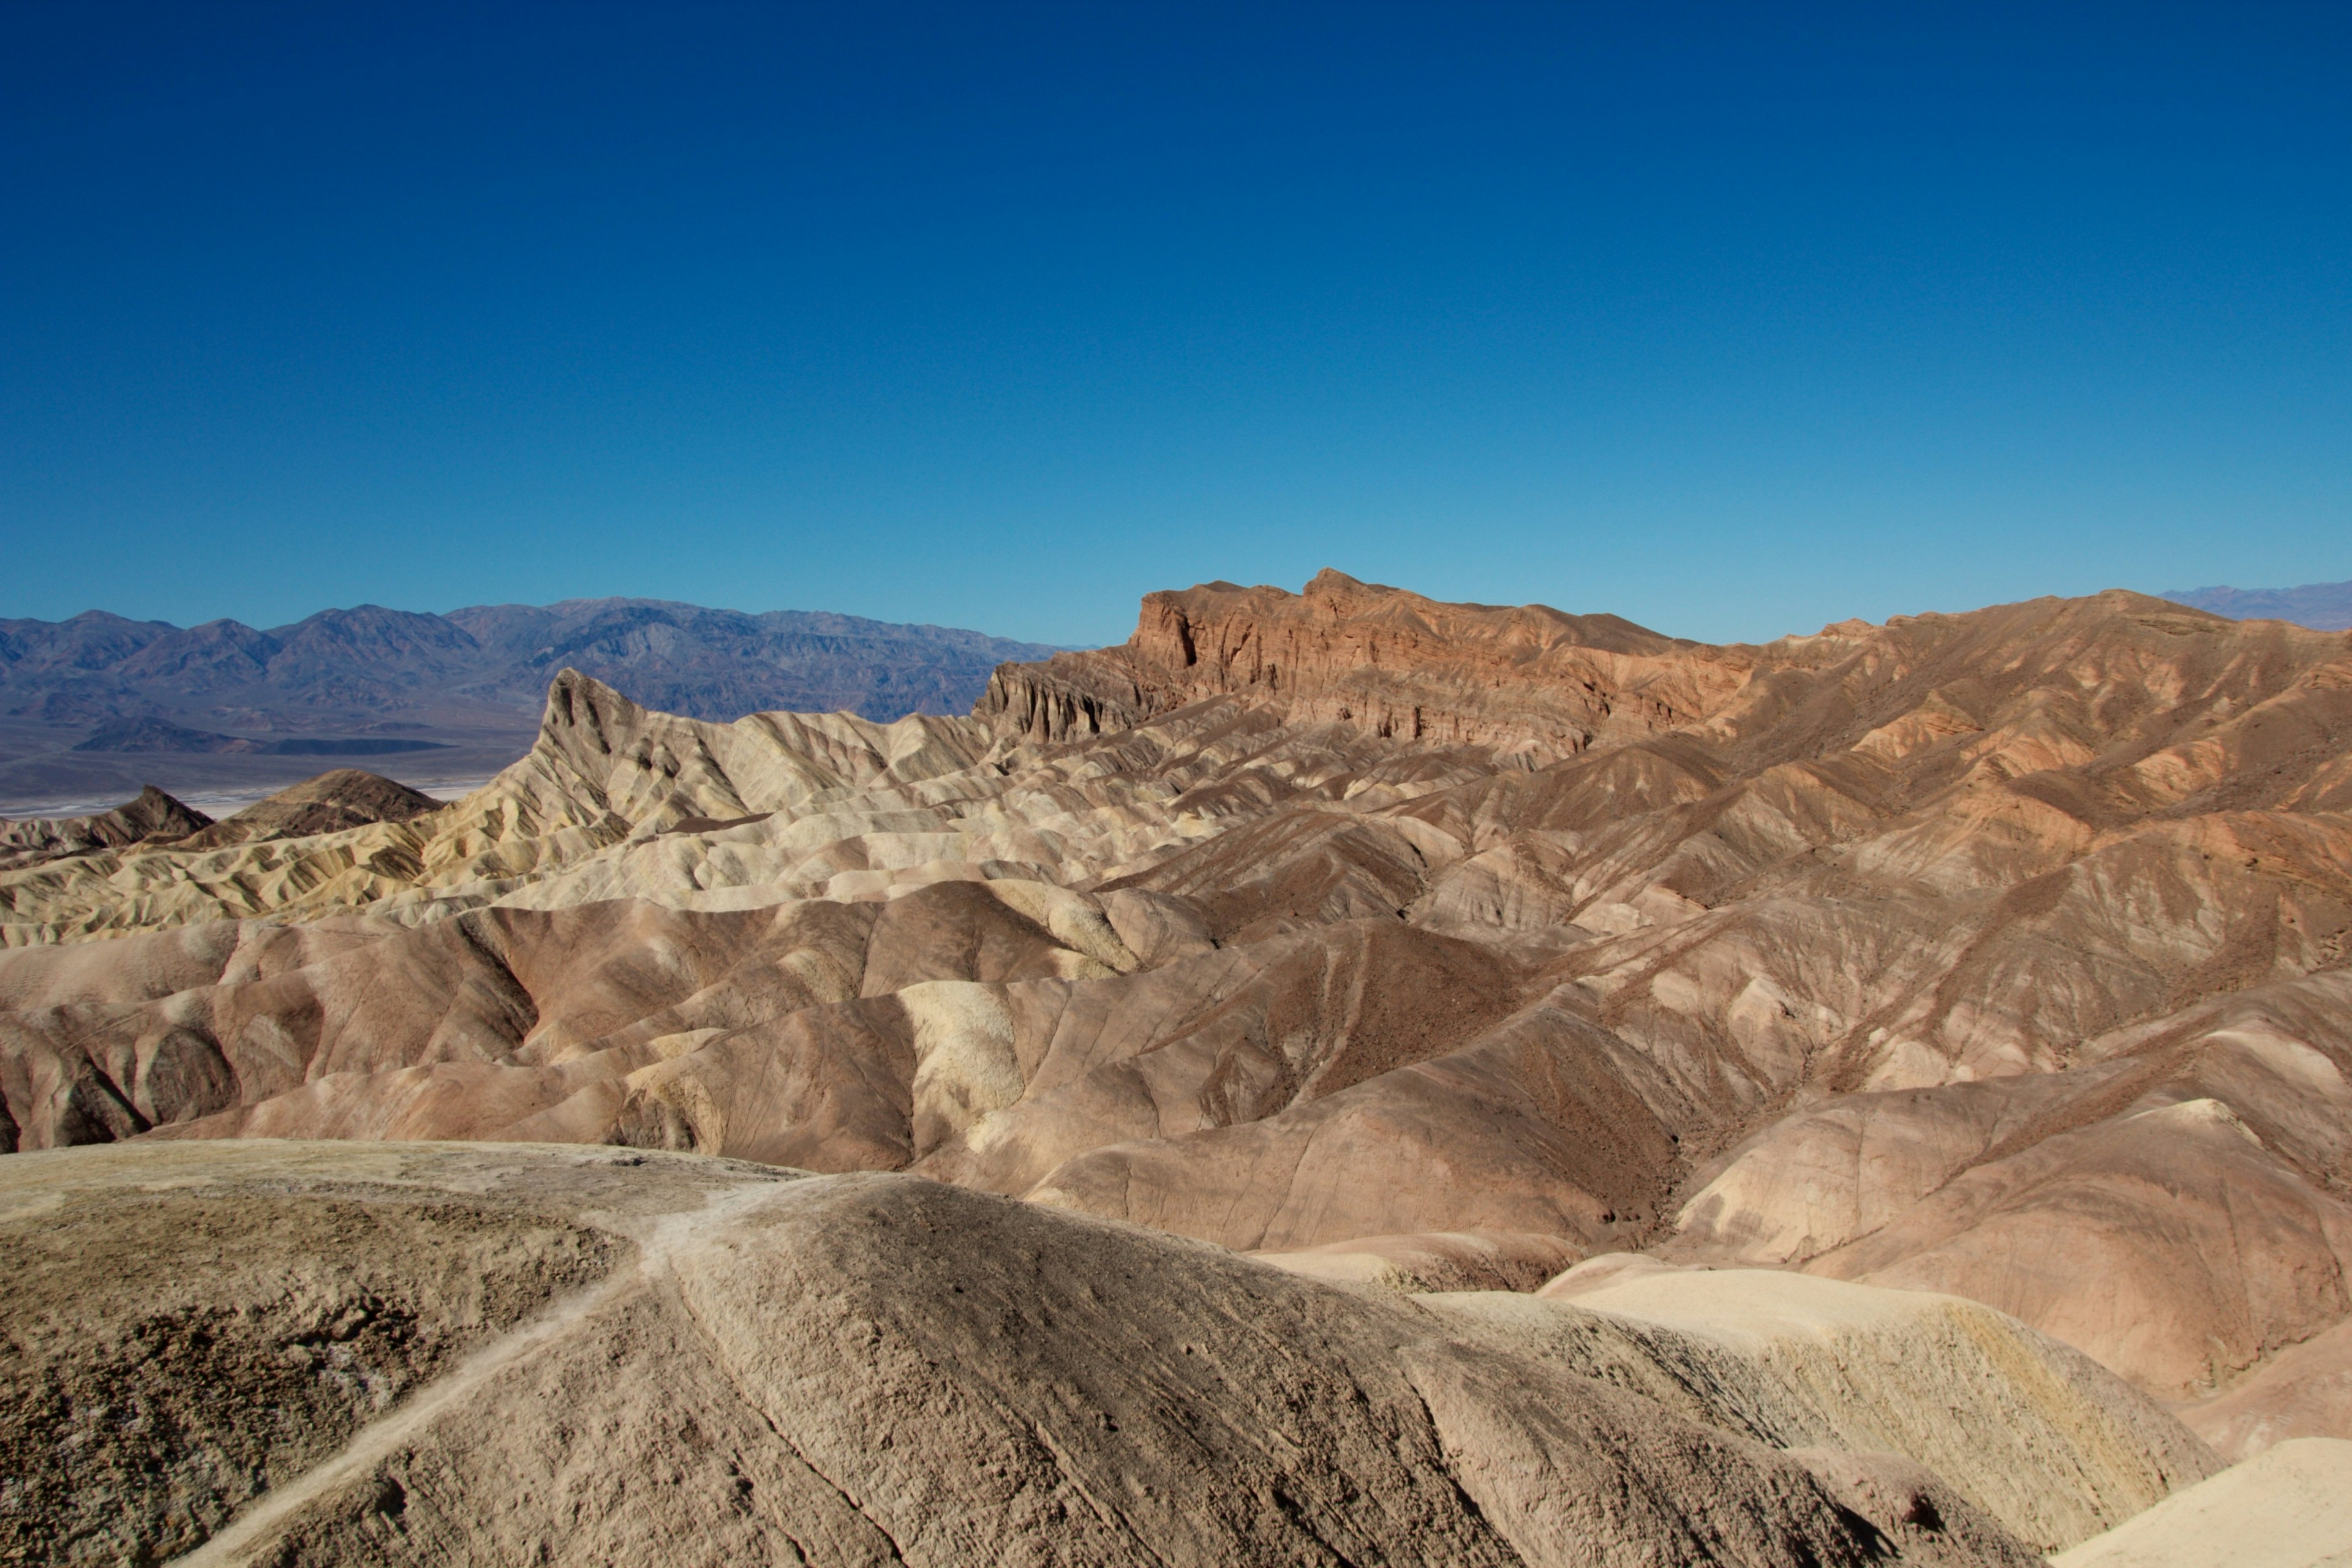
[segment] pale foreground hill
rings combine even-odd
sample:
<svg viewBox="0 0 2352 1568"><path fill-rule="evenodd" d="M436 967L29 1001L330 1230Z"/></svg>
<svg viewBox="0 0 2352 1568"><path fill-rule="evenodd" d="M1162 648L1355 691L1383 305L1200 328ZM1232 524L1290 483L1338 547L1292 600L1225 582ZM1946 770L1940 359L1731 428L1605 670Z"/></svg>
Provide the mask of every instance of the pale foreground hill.
<svg viewBox="0 0 2352 1568"><path fill-rule="evenodd" d="M1330 1289L1202 1244L890 1173L808 1177L732 1162L613 1150L275 1143L154 1145L26 1155L0 1164L0 1293L12 1342L0 1552L17 1561L152 1561L199 1548L191 1563L2035 1563L2024 1539L2077 1539L2214 1468L2195 1439L2147 1401L2018 1324L1971 1307L1958 1336L1905 1335L1897 1293L1830 1285L1870 1327L1840 1346L1848 1385L1919 1388L1916 1352L1941 1342L1951 1363L1919 1426L1961 1458L1939 1478L1906 1455L1781 1447L1782 1431L1871 1418L1770 1350L1524 1296L1412 1298ZM1973 1460L1956 1433L2017 1434ZM2000 1472L2030 1453L2039 1486Z"/></svg>
<svg viewBox="0 0 2352 1568"><path fill-rule="evenodd" d="M2126 593L1835 627L1759 647L1680 643L1611 617L1438 604L1326 573L1299 595L1220 584L1150 597L1129 645L1000 669L971 719L766 713L722 726L648 711L581 675L558 677L532 752L462 803L335 832L201 844L99 844L0 874L0 1135L20 1149L246 1137L554 1142L683 1151L824 1173L903 1172L1030 1205L938 1211L1052 1226L1118 1220L1226 1248L1218 1276L1446 1322L1445 1340L1537 1360L1807 1463L1840 1497L1950 1496L1917 1516L1983 1521L1855 1550L1990 1553L2074 1545L2220 1462L2142 1403L2088 1476L2017 1422L2068 1387L2111 1412L2124 1378L2234 1460L2297 1436L2352 1436L2352 637L2218 617ZM1489 1342L1562 1269L1552 1300L1610 1312L1642 1346L1740 1358L1814 1389L1822 1343L1879 1345L1887 1381L1785 1405L1711 1370L1677 1378ZM1843 1561L1828 1544L1579 1558L1581 1524L1513 1523L1480 1500L1477 1517L1528 1561ZM2011 1318L2038 1334L2040 1373L1938 1429L1943 1384ZM1514 1371L1444 1408L1519 1424ZM1115 1560L1035 1522L1037 1560ZM1287 1406L1235 1375L1244 1426ZM1131 1455L1106 1462L1135 1497L1162 1484ZM980 1201L905 1184L793 1190L920 1193L925 1205ZM641 1505L609 1491L572 1517L613 1521ZM1544 1495L1616 1496L1599 1470ZM1076 1384L1068 1406L1124 1423Z"/></svg>

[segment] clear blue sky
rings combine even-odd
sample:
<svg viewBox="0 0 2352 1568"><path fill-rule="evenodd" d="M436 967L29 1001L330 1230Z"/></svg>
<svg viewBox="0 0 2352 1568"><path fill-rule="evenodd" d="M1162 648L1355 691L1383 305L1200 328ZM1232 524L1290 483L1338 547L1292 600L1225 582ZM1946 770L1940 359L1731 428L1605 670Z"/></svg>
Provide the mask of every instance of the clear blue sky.
<svg viewBox="0 0 2352 1568"><path fill-rule="evenodd" d="M758 609L826 608L1075 644L1123 637L1141 592L1219 577L1295 586L1324 564L1441 596L1612 610L1685 636L1759 638L1842 619L2122 586L2279 585L2352 576L2352 6L2295 5L12 5L0 14L0 614L279 621L362 600L414 608L627 593Z"/></svg>

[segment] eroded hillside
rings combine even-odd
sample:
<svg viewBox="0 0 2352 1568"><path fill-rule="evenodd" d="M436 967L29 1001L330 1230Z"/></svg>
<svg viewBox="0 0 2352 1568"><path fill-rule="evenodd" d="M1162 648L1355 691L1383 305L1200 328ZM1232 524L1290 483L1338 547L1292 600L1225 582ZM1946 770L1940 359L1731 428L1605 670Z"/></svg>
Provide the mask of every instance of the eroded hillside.
<svg viewBox="0 0 2352 1568"><path fill-rule="evenodd" d="M1301 1272L1396 1281L1528 1285L1598 1252L1931 1289L1987 1303L2084 1352L2169 1404L2232 1457L2296 1436L2352 1436L2352 637L2219 617L2123 592L1836 627L1759 647L1701 647L1612 619L1432 602L1326 573L1300 595L1219 584L1151 596L1125 647L1001 668L971 719L763 714L722 726L648 711L583 676L559 677L531 753L462 803L339 832L209 846L102 845L0 874L0 1085L16 1147L247 1136L549 1141L690 1151L824 1172L900 1171L1267 1255Z"/></svg>

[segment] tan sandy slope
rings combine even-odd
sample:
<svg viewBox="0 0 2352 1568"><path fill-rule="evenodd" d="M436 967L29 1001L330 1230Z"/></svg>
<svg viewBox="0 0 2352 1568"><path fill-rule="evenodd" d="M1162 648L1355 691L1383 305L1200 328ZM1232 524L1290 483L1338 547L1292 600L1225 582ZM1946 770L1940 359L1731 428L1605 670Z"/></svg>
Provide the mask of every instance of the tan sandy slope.
<svg viewBox="0 0 2352 1568"><path fill-rule="evenodd" d="M2236 1568L2342 1568L2352 1563L2352 1440L2301 1438L2284 1442L2197 1486L2185 1489L2127 1523L2056 1556L2055 1568L2202 1568L2222 1563Z"/></svg>

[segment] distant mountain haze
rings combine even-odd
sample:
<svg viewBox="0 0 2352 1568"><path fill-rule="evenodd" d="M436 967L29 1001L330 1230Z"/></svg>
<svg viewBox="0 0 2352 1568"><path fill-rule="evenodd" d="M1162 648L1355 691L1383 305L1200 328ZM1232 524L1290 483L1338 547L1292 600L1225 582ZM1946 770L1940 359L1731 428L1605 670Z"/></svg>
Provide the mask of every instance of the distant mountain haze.
<svg viewBox="0 0 2352 1568"><path fill-rule="evenodd" d="M2352 582L2285 588L2243 590L2227 586L2167 591L2161 597L2236 619L2281 619L2318 630L2352 630Z"/></svg>
<svg viewBox="0 0 2352 1568"><path fill-rule="evenodd" d="M1053 648L956 628L892 624L822 612L747 613L656 600L606 598L544 605L477 605L437 616L362 604L263 631L226 618L185 628L91 610L61 622L0 620L0 805L100 795L155 781L173 789L257 787L288 782L311 770L295 759L401 755L409 771L436 778L489 773L528 748L550 679L563 667L580 668L655 707L720 721L760 710L847 710L875 720L968 711L998 663L1045 658Z"/></svg>

